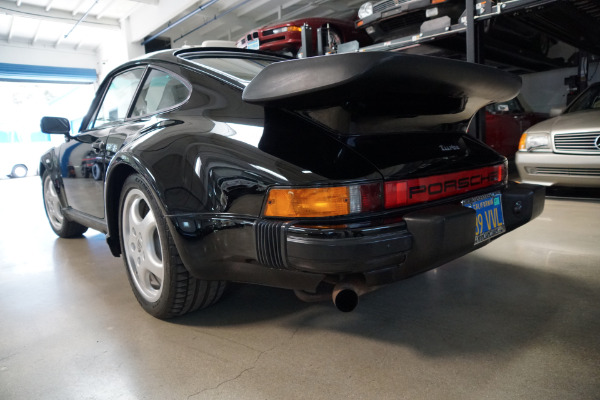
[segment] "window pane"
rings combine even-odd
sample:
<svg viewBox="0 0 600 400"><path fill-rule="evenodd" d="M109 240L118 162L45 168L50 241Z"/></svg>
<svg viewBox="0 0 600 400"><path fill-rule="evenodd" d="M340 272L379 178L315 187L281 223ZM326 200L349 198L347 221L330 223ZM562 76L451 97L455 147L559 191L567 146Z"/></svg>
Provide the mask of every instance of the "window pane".
<svg viewBox="0 0 600 400"><path fill-rule="evenodd" d="M600 85L596 86L592 86L589 88L579 97L573 102L566 112L573 112L585 110L592 109L600 108Z"/></svg>
<svg viewBox="0 0 600 400"><path fill-rule="evenodd" d="M230 58L188 57L188 59L206 68L210 69L237 80L242 84L246 85L263 69L270 64L279 60L274 59Z"/></svg>
<svg viewBox="0 0 600 400"><path fill-rule="evenodd" d="M96 128L122 121L127 117L127 112L139 82L144 72L144 68L139 68L122 73L115 77L112 81L103 101L102 105L97 115L92 127Z"/></svg>
<svg viewBox="0 0 600 400"><path fill-rule="evenodd" d="M189 92L188 88L179 80L162 71L152 69L145 82L138 98L135 104L132 115L133 117L152 114L158 111L167 109L177 105L183 102L188 98Z"/></svg>

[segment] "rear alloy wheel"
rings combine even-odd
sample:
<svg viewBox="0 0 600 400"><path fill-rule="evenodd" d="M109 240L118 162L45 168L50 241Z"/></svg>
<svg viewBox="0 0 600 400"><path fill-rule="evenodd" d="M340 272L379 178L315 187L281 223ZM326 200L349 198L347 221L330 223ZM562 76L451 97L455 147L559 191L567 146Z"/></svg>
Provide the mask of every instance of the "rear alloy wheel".
<svg viewBox="0 0 600 400"><path fill-rule="evenodd" d="M225 282L200 280L190 275L180 259L171 235L166 225L166 221L145 179L140 174L133 174L126 179L121 194L120 203L119 222L121 246L130 284L139 303L150 315L164 319L184 314L213 304L221 297L225 287Z"/></svg>
<svg viewBox="0 0 600 400"><path fill-rule="evenodd" d="M14 178L22 178L26 176L27 176L28 170L28 169L25 165L21 164L14 165L11 171L11 177Z"/></svg>
<svg viewBox="0 0 600 400"><path fill-rule="evenodd" d="M47 170L43 175L43 195L45 210L48 220L52 229L59 237L66 238L81 236L88 228L78 223L68 220L62 213L62 207L59 196L53 181L49 172Z"/></svg>

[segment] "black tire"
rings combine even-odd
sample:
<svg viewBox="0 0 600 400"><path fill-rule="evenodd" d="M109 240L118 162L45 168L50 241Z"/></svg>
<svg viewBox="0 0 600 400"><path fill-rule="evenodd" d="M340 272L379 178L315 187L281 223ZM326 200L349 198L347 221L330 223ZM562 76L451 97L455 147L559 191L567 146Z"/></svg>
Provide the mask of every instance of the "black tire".
<svg viewBox="0 0 600 400"><path fill-rule="evenodd" d="M28 170L27 166L23 164L16 164L18 165L14 165L11 171L11 175L9 175L13 178L22 178L26 176L27 176Z"/></svg>
<svg viewBox="0 0 600 400"><path fill-rule="evenodd" d="M91 171L93 179L97 181L102 180L103 176L103 171L102 166L96 163L94 163L91 169Z"/></svg>
<svg viewBox="0 0 600 400"><path fill-rule="evenodd" d="M226 282L201 280L192 276L182 263L163 214L146 180L140 174L133 174L126 179L120 196L119 211L119 233L124 262L132 289L139 303L148 313L157 318L166 319L182 315L212 305L220 299L226 286Z"/></svg>
<svg viewBox="0 0 600 400"><path fill-rule="evenodd" d="M42 178L43 186L43 196L45 212L52 229L59 237L66 238L79 237L88 230L88 227L82 225L76 222L70 221L64 216L61 210L61 205L60 200L49 171L45 171Z"/></svg>

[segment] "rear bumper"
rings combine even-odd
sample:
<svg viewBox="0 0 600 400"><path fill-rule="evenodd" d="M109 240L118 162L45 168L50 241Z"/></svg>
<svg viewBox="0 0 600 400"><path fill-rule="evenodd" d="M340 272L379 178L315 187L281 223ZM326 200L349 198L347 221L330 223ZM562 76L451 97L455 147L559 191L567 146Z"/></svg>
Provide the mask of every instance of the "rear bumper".
<svg viewBox="0 0 600 400"><path fill-rule="evenodd" d="M184 263L194 275L206 279L219 279L263 284L293 289L314 290L319 283L329 277L342 277L350 275L361 275L368 286L381 285L405 278L434 268L470 252L486 244L489 240L478 245L474 243L476 214L474 210L457 204L439 206L409 213L392 222L384 221L350 225L306 226L290 221L274 221L264 220L240 222L230 221L218 230L206 231L206 235L194 238L189 228L186 235L177 235L175 239ZM511 184L502 192L502 205L507 231L511 231L538 216L543 210L545 196L543 186Z"/></svg>
<svg viewBox="0 0 600 400"><path fill-rule="evenodd" d="M486 244L475 245L474 240L475 223L476 214L474 210L458 205L443 205L405 214L400 222L378 226L369 226L365 228L332 227L328 229L316 228L304 228L294 225L285 228L285 237L283 258L285 267L306 271L333 274L367 273L386 267L399 267L397 279L419 273L438 266ZM502 205L507 232L523 225L540 214L544 208L545 192L542 186L511 183L502 193Z"/></svg>
<svg viewBox="0 0 600 400"><path fill-rule="evenodd" d="M456 254L463 254L474 247L475 211L458 205L449 205L436 207L406 214L400 223L360 229L343 228L335 229L326 235L313 229L299 229L294 225L287 231L285 247L287 266L299 270L332 274L357 274L380 270L381 268L402 266L403 273L410 275L430 268L435 259L447 259Z"/></svg>
<svg viewBox="0 0 600 400"><path fill-rule="evenodd" d="M412 248L413 239L404 222L373 227L344 227L324 229L293 226L287 231L285 247L287 266L292 268L306 271L333 274L345 274L359 272L379 267L383 265L396 265L405 261L407 252Z"/></svg>

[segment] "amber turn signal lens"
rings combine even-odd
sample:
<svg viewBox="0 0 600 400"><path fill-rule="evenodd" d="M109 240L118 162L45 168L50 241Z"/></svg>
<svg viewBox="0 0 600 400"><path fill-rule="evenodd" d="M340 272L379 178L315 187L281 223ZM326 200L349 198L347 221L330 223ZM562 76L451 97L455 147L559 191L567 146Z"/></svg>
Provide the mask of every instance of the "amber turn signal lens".
<svg viewBox="0 0 600 400"><path fill-rule="evenodd" d="M348 187L327 187L325 188L303 188L271 189L268 198L264 215L274 217L296 218L319 217L326 217L350 214L350 196Z"/></svg>
<svg viewBox="0 0 600 400"><path fill-rule="evenodd" d="M523 133L525 134L522 134L519 142L518 149L519 150L526 150L526 144L527 134Z"/></svg>
<svg viewBox="0 0 600 400"><path fill-rule="evenodd" d="M437 4L446 2L448 0L432 0L431 4Z"/></svg>

